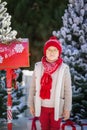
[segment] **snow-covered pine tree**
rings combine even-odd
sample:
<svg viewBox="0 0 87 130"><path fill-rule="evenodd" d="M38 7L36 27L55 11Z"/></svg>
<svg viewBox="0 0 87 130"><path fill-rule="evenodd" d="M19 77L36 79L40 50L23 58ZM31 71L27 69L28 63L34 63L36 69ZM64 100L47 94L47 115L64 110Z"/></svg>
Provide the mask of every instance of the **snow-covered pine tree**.
<svg viewBox="0 0 87 130"><path fill-rule="evenodd" d="M21 69L17 69L16 71L15 69L15 73L19 76L16 77L18 77L16 81L16 82L18 89L14 89L14 81L13 83L12 87L13 85L12 94L12 100L13 104L12 109L13 119L17 119L22 112L24 112L24 111L26 108L26 106L24 102L23 101L24 94L23 91L24 87L22 85L22 73ZM0 70L0 119L6 119L7 117L7 112L6 114L7 110L7 93L6 78L6 73L3 69L1 72Z"/></svg>
<svg viewBox="0 0 87 130"><path fill-rule="evenodd" d="M18 75L16 80L17 88L18 89L15 89L13 88L12 95L12 103L13 101L12 111L13 119L17 119L24 111L25 110L27 109L27 106L25 102L22 101L25 101L24 98L25 100L24 95L25 97L24 86L22 84L22 76L23 74L21 69L17 69L16 71L15 69L15 73ZM15 85L13 81L13 86L14 88L14 86Z"/></svg>
<svg viewBox="0 0 87 130"><path fill-rule="evenodd" d="M12 29L10 25L11 25L11 16L10 16L8 12L7 14L7 8L5 7L7 4L7 2L2 2L2 4L0 0L0 43L5 44L9 44L12 40L16 40L17 31L13 30ZM20 113L24 112L25 108L26 110L26 105L23 103L22 99L24 96L22 84L21 85L22 80L21 75L22 77L22 73L21 69L16 69L18 70L15 70L18 75L19 75L18 79L17 80L18 89L16 91L14 88L14 81L13 84L12 96L13 102L12 100L13 104L12 108L13 118L17 118ZM0 118L6 119L7 118L6 114L7 110L7 93L6 78L6 72L3 70L1 70L0 73ZM19 82L19 76L20 78L21 79Z"/></svg>
<svg viewBox="0 0 87 130"><path fill-rule="evenodd" d="M62 55L64 60L70 67L71 74L72 78L72 82L73 96L73 101L72 112L71 116L75 119L79 118L80 119L85 118L83 119L87 118L87 0L69 0L68 8L66 9L63 18L62 16L63 21L63 25L59 31L53 31L53 35L57 36L60 41L61 41L63 48L63 55Z"/></svg>
<svg viewBox="0 0 87 130"><path fill-rule="evenodd" d="M4 44L8 43L13 40L16 39L17 31L13 30L12 29L10 25L11 25L11 17L7 11L7 8L5 7L7 4L7 2L2 2L1 4L1 0L0 1L0 42L2 43L6 43Z"/></svg>
<svg viewBox="0 0 87 130"><path fill-rule="evenodd" d="M3 71L0 71L0 120L1 118L6 119L6 108L7 94L6 88L5 75L5 71L1 70Z"/></svg>

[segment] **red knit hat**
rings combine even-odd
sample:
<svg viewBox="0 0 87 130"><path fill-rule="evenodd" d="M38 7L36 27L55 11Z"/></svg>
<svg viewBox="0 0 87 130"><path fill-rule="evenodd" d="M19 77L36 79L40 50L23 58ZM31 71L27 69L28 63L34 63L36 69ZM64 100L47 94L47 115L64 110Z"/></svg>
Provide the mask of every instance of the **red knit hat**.
<svg viewBox="0 0 87 130"><path fill-rule="evenodd" d="M44 50L42 51L44 51L44 55L46 55L46 51L48 48L48 47L52 46L56 47L59 51L59 57L62 52L62 48L61 44L58 40L57 37L53 36L51 37L50 38L47 42L46 42L44 46Z"/></svg>

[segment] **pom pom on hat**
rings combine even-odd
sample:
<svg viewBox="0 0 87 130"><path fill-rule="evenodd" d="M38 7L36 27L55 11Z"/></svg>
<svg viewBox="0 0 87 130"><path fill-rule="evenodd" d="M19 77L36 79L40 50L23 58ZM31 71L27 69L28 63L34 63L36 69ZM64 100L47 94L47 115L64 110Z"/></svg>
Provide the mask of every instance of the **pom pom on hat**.
<svg viewBox="0 0 87 130"><path fill-rule="evenodd" d="M44 50L42 51L44 51L44 55L46 55L46 50L51 46L52 46L56 47L59 51L59 57L62 52L62 48L61 44L58 40L57 37L53 36L51 37L50 38L47 42L46 42L44 46Z"/></svg>

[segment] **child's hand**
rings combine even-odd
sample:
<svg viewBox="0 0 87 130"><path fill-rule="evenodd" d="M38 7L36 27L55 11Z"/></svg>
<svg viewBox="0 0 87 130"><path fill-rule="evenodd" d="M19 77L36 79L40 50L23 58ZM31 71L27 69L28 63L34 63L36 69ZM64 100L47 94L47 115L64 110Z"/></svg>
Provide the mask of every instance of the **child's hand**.
<svg viewBox="0 0 87 130"><path fill-rule="evenodd" d="M65 120L69 119L70 115L70 111L66 110L64 110L63 115L64 120Z"/></svg>
<svg viewBox="0 0 87 130"><path fill-rule="evenodd" d="M30 107L30 112L32 116L35 116L35 111L34 107Z"/></svg>

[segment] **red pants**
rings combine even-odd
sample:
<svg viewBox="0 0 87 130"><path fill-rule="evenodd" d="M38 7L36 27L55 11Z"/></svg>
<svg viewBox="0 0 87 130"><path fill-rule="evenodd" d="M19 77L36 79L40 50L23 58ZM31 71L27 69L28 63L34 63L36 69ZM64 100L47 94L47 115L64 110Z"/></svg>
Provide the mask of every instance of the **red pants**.
<svg viewBox="0 0 87 130"><path fill-rule="evenodd" d="M41 110L40 120L41 126L41 130L60 130L60 126L61 122L62 119L58 119L58 121L55 121L54 118L54 108L52 108L42 107Z"/></svg>

